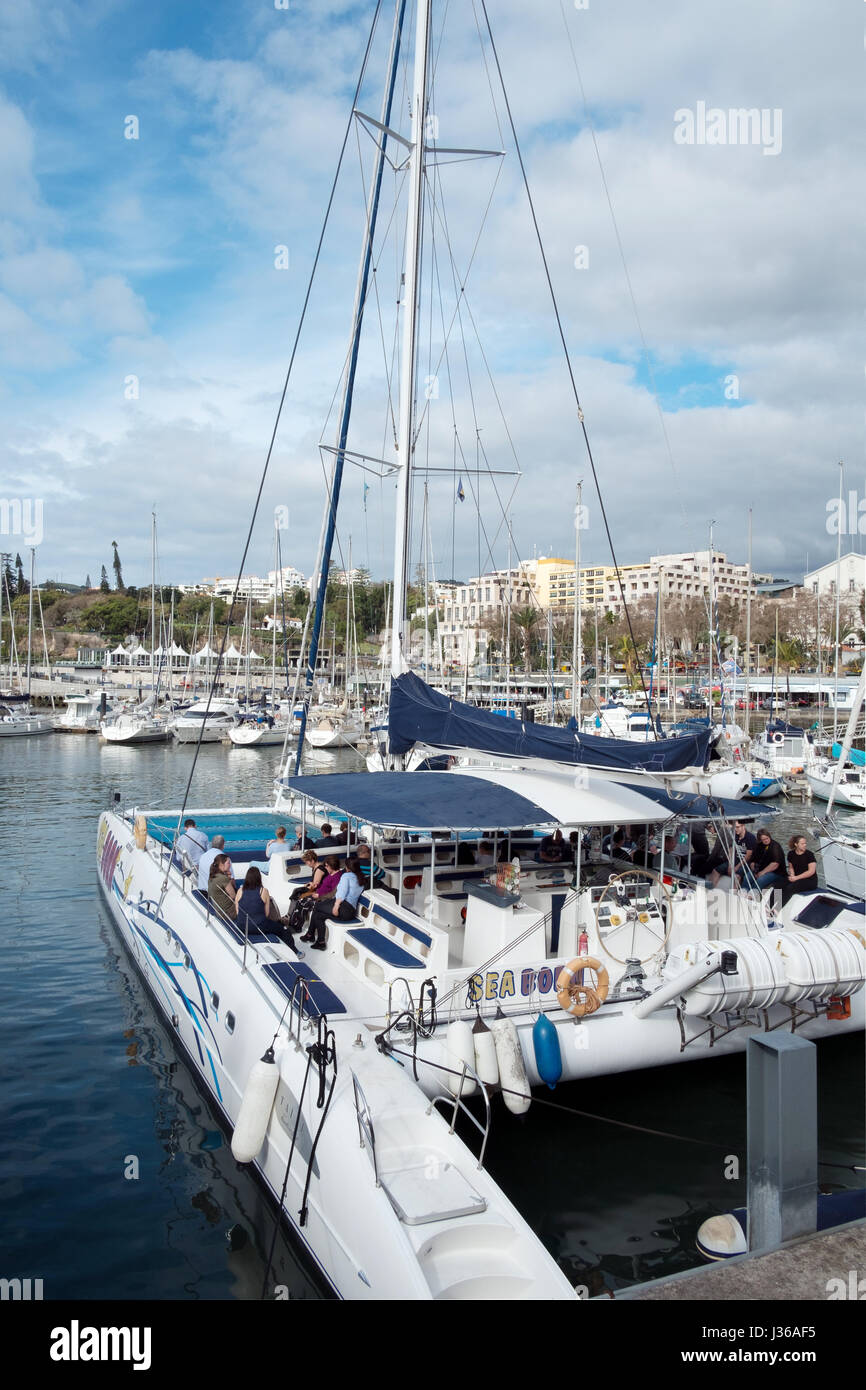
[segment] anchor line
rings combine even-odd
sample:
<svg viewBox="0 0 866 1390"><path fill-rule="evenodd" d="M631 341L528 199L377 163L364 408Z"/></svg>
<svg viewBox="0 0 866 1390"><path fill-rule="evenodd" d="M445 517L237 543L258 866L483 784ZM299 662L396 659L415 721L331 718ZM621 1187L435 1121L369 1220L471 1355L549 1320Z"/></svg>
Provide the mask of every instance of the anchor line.
<svg viewBox="0 0 866 1390"><path fill-rule="evenodd" d="M532 1096L532 1103L577 1117L593 1120L655 1137L687 1143L718 1150L723 1146L715 1142L671 1133L601 1115L560 1104L542 1097ZM420 1056L417 1060L422 1064L460 1079L463 1073L453 1068ZM382 1042L383 1050L412 1059L412 1054ZM509 1088L500 1087L502 1095L510 1094L521 1099L526 1099L526 1092L516 1091Z"/></svg>

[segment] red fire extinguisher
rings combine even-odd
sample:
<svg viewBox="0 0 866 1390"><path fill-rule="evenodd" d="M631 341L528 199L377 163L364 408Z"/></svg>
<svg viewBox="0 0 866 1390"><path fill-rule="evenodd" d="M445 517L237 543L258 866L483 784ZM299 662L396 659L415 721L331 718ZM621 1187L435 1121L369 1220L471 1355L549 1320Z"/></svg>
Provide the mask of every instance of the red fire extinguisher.
<svg viewBox="0 0 866 1390"><path fill-rule="evenodd" d="M588 952L588 936L586 930L582 929L579 936L578 947L578 953L579 957L585 957ZM579 973L580 977L579 984L583 985L584 981L585 970L581 969Z"/></svg>

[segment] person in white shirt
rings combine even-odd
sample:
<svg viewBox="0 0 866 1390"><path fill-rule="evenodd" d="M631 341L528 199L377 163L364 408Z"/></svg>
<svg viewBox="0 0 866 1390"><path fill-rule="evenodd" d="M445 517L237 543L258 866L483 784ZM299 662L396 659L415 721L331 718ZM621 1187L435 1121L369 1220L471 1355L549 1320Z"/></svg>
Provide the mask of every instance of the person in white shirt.
<svg viewBox="0 0 866 1390"><path fill-rule="evenodd" d="M208 892L210 867L215 858L224 854L225 841L223 835L215 835L210 848L202 854L198 862L198 874L197 887L204 892ZM231 872L231 864L228 868Z"/></svg>
<svg viewBox="0 0 866 1390"><path fill-rule="evenodd" d="M278 826L276 832L276 838L268 842L266 846L266 857L269 859L272 855L286 853L290 852L290 847L286 838L287 834L287 830L285 826Z"/></svg>
<svg viewBox="0 0 866 1390"><path fill-rule="evenodd" d="M202 831L197 829L194 819L187 819L184 823L184 831L177 841L177 851L185 855L196 868L203 854L209 847L209 841L207 835Z"/></svg>

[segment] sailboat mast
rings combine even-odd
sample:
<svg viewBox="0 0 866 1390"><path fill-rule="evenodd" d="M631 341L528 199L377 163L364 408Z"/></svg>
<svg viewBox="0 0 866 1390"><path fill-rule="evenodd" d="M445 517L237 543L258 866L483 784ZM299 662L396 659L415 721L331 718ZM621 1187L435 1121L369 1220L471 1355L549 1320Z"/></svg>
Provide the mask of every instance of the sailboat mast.
<svg viewBox="0 0 866 1390"><path fill-rule="evenodd" d="M275 574L273 612L272 655L271 688L271 713L274 714L276 702L276 659L277 609L278 587L281 588L282 578L281 569L279 563L280 558L278 549L279 537L278 527L275 521L274 556Z"/></svg>
<svg viewBox="0 0 866 1390"><path fill-rule="evenodd" d="M746 736L749 736L750 716L750 668L751 646L751 609L752 587L752 509L749 507L748 518L747 576L746 640L744 696L745 700L744 723Z"/></svg>
<svg viewBox="0 0 866 1390"><path fill-rule="evenodd" d="M27 698L29 703L31 691L31 665L32 643L33 597L35 556L35 548L31 546L30 581L28 611L28 630L26 675L27 679Z"/></svg>
<svg viewBox="0 0 866 1390"><path fill-rule="evenodd" d="M155 591L156 519L155 510L152 514L152 572L151 595L151 691L155 693Z"/></svg>
<svg viewBox="0 0 866 1390"><path fill-rule="evenodd" d="M381 112L382 137L378 144L375 166L368 199L364 244L356 291L350 353L344 388L337 448L331 475L328 503L321 530L311 593L316 592L315 606L308 616L312 621L305 679L305 691L295 758L295 773L299 773L303 751L307 715L317 668L320 635L325 628L325 604L330 560L336 527L336 512L340 494L363 318L371 269L381 186L384 172L387 135L398 70L404 18L407 0L398 0L391 43L387 80ZM299 654L299 674L306 636L306 630Z"/></svg>
<svg viewBox="0 0 866 1390"><path fill-rule="evenodd" d="M572 719L579 724L581 709L582 646L581 580L580 569L581 560L580 541L582 525L582 481L577 484L577 499L575 511L575 595L572 663Z"/></svg>
<svg viewBox="0 0 866 1390"><path fill-rule="evenodd" d="M834 695L833 740L837 739L838 719L838 714L840 643L840 601L841 575L842 499L843 477L843 464L840 460L839 467L839 503L837 527L837 545L835 591L835 630L834 645L835 649L834 670Z"/></svg>
<svg viewBox="0 0 866 1390"><path fill-rule="evenodd" d="M713 548L713 531L714 521L709 523L709 669L708 674L709 724L712 728L714 711L713 700L713 649L715 633L715 614Z"/></svg>
<svg viewBox="0 0 866 1390"><path fill-rule="evenodd" d="M395 679L408 667L406 608L408 576L412 441L422 213L424 142L430 13L430 0L419 0L417 12L412 103L412 129L409 159L409 187L403 296L403 316L400 384L394 564L393 615L391 652L391 674Z"/></svg>

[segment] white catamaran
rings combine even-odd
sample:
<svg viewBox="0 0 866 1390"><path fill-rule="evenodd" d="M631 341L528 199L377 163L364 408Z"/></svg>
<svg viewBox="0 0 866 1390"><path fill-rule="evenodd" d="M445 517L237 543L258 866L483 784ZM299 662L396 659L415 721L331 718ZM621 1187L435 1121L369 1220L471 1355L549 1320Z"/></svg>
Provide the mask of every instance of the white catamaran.
<svg viewBox="0 0 866 1390"><path fill-rule="evenodd" d="M185 806L170 813L116 804L99 818L98 878L119 932L195 1075L232 1133L233 1154L254 1168L332 1290L345 1299L576 1299L557 1262L483 1163L491 1124L506 1126L532 1108L534 1087L587 1076L722 1055L743 1048L754 1031L784 1027L815 1039L863 1027L864 931L863 905L827 891L796 896L781 909L769 893L708 886L675 856L691 813L714 819L723 837L732 807L707 802L686 779L685 745L700 752L693 774L702 774L711 736L631 744L519 725L511 732L521 745L492 767L498 749L456 703L440 698L430 717L444 721L432 744L482 750L478 765L451 769L300 776L282 770L275 807L192 809L198 830L224 836L236 881L255 865L283 918L310 873L300 854L326 821L346 820L349 840L326 851L348 862L361 838L370 850L355 914L325 920L323 949L301 954L284 925L225 915L203 891L177 843ZM409 648L406 597L422 198L427 147L430 0L418 2L408 135L390 130L406 4L397 0L381 119L363 118L376 133L378 174L386 140L396 146L408 182L399 414L392 671L399 697ZM584 885L588 829L620 824L644 833L641 864L613 860L592 847L594 881ZM411 705L391 697L391 747L413 743ZM266 845L282 821L302 848L266 858ZM471 1143L455 1132L460 1114L471 1123ZM354 895L359 882L351 861L345 878ZM430 703L419 681L413 691L422 709ZM367 215L364 262L376 220Z"/></svg>

